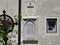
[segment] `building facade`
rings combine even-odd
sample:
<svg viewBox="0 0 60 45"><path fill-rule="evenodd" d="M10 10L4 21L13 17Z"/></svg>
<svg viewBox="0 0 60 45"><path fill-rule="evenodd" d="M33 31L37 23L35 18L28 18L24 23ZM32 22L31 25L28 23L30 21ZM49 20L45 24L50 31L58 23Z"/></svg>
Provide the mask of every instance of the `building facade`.
<svg viewBox="0 0 60 45"><path fill-rule="evenodd" d="M21 0L21 17L22 15L21 24L21 45L59 45L60 43L60 27L59 29L60 25L60 0ZM13 18L14 15L18 15L18 9L19 11L18 6L19 8L18 4L19 6L18 0L1 0L0 3L0 14L2 14L2 10L4 10L4 8L7 12L7 14L11 15Z"/></svg>
<svg viewBox="0 0 60 45"><path fill-rule="evenodd" d="M59 19L60 19L60 6L59 3L60 3L60 1L58 0L56 1L56 0L22 0L22 6L21 7L22 7L22 11L21 12L22 13L22 23L23 25L22 25L23 37L22 37L22 42L24 45L59 45L60 44L60 28L59 27L60 26L60 20ZM26 29L26 25L24 26L24 22L26 22L27 25L28 25ZM33 24L31 24L31 23L34 23L35 25L34 27ZM27 33L28 30L30 30L30 31ZM34 42L31 42L31 40ZM32 25L33 27L31 28ZM29 33L31 31L31 33ZM32 22L30 23L30 22ZM32 20L32 21L31 20ZM34 20L35 20L35 21ZM28 22L29 22L29 23ZM36 26L36 27L35 27ZM32 30L32 31L31 30ZM34 30L34 31L33 31ZM26 32L25 31L26 31ZM25 32L25 33L24 33ZM26 38L26 39L25 39Z"/></svg>

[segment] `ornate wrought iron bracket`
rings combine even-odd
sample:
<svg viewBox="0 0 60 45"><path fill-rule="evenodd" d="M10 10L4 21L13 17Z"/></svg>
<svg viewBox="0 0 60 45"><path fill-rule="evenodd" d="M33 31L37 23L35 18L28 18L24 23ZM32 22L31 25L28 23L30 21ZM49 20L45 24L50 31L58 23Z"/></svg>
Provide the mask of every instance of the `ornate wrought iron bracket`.
<svg viewBox="0 0 60 45"><path fill-rule="evenodd" d="M3 32L4 31L3 39L5 42L6 43L2 45L7 45L7 44L8 36L7 38L8 33L12 32L14 28L14 24L15 25L19 24L17 23L18 22L14 23L13 18L8 15L7 15L5 10L3 10L3 14L1 15L0 16L0 28Z"/></svg>

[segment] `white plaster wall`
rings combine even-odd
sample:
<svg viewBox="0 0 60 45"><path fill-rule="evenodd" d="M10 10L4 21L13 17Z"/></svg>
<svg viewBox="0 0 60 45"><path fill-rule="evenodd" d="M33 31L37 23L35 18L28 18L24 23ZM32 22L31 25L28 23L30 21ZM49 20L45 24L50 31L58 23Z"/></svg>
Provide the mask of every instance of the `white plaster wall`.
<svg viewBox="0 0 60 45"><path fill-rule="evenodd" d="M22 43L22 45L60 45L60 28L59 27L60 27L60 20L58 20L58 30L59 30L58 32L58 34L54 34L54 35L53 34L50 34L48 35L46 34L46 32L45 32L46 30L45 29L46 27L45 27L46 22L45 22L45 19L46 17L57 17L58 19L60 19L60 0L22 0L22 3L21 3L21 13L22 13L22 16L38 16L38 44L24 44ZM0 0L0 14L2 14L2 11L5 9L7 11L7 14L11 15L13 17L14 15L18 15L18 0ZM27 2L31 2L35 4L35 11L37 11L35 12L35 15L30 15L28 14L28 15L26 15L26 4ZM16 28L17 29L17 28ZM16 39L17 39L17 38ZM23 42L23 41L22 42Z"/></svg>
<svg viewBox="0 0 60 45"><path fill-rule="evenodd" d="M60 11L58 10L56 10L60 7L56 5L59 5L57 4L59 0L55 1L56 0L49 0L51 1L48 0L44 2L43 1L41 5L39 4L36 5L37 7L36 11L37 9L36 15L40 16L37 18L39 18L38 21L39 19L38 24L38 36L39 34L38 39L40 39L38 41L38 45L41 45L39 44L44 45L59 45L60 43L59 44L60 40L59 37L60 39L60 34L59 36L60 32L60 30L59 30L60 28L59 29L60 24L59 22L60 22L60 20L59 20L60 18ZM45 34L46 32L45 27L46 29L46 25L44 24L46 24L45 19L45 17L54 17L52 18L56 17L59 18L58 20L58 29L59 31L56 33L59 33L59 34L55 35L51 34L49 35L47 34L49 33ZM39 1L38 0L38 2L39 2ZM57 3L56 4L56 2L57 2ZM56 7L57 7L57 8L56 9ZM39 33L39 32L40 32L41 33Z"/></svg>
<svg viewBox="0 0 60 45"><path fill-rule="evenodd" d="M0 14L2 14L2 11L5 10L6 10L7 14L14 16L14 15L18 15L18 0L0 0Z"/></svg>
<svg viewBox="0 0 60 45"><path fill-rule="evenodd" d="M36 45L60 45L60 28L59 27L60 27L60 20L59 19L60 19L60 0L22 0L22 16L38 16L38 44L36 44ZM53 17L54 18L54 17L57 17L58 20L58 24L57 24L58 29L57 28L58 32L54 34L48 34L48 33L46 33L46 22L45 22L46 17ZM28 15L25 14L26 13L26 7L25 7L26 2L32 2L35 3L35 5L36 7L35 7L36 12L35 15L30 15L28 14ZM33 44L30 44L30 45L33 45ZM26 43L25 45L27 45ZM57 34L57 33L59 33ZM28 44L29 45L29 44ZM35 45L35 44L34 45Z"/></svg>

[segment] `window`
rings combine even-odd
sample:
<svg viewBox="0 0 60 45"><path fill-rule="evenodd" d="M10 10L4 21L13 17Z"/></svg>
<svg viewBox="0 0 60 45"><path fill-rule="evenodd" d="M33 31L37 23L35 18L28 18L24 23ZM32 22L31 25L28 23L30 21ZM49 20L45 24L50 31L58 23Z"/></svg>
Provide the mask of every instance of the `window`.
<svg viewBox="0 0 60 45"><path fill-rule="evenodd" d="M49 33L57 33L57 18L47 18L46 21L47 22L46 27L46 32Z"/></svg>
<svg viewBox="0 0 60 45"><path fill-rule="evenodd" d="M37 28L36 21L38 20L34 19L22 19L24 20L23 24L24 22L23 27L23 42L24 44L27 43L29 44L34 43L34 44L37 43Z"/></svg>

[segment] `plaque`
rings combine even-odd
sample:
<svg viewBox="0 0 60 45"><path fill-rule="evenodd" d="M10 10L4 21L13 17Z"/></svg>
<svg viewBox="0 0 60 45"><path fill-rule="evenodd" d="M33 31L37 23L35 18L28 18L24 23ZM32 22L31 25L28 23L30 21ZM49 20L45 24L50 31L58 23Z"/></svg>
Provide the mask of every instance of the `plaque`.
<svg viewBox="0 0 60 45"><path fill-rule="evenodd" d="M35 4L31 2L27 2L26 5L26 14L29 15L34 15L35 13Z"/></svg>
<svg viewBox="0 0 60 45"><path fill-rule="evenodd" d="M23 35L24 40L36 40L37 38L37 31L35 22L37 21L31 20L33 21L29 20L28 21L26 21L25 25L24 23Z"/></svg>

